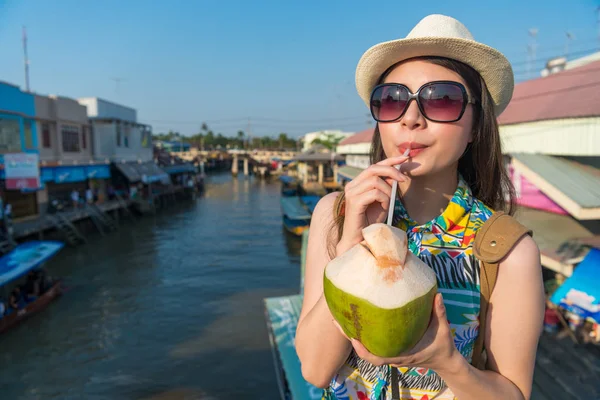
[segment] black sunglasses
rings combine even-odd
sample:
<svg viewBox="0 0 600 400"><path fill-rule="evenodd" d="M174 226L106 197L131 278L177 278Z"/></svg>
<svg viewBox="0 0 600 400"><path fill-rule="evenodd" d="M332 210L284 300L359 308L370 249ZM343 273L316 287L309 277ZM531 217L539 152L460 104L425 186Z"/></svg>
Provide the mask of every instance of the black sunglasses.
<svg viewBox="0 0 600 400"><path fill-rule="evenodd" d="M370 100L370 107L373 118L378 122L394 122L403 116L412 100L416 100L422 115L427 119L434 122L457 122L464 113L467 104L475 104L475 101L469 99L466 89L461 83L450 81L433 81L423 85L413 94L405 85L396 83L387 83L378 85L373 89Z"/></svg>

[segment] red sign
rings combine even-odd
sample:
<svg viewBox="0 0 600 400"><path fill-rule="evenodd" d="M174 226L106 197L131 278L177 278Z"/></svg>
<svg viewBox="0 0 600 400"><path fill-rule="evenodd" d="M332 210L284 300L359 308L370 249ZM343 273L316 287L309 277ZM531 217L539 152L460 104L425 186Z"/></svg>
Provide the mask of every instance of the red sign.
<svg viewBox="0 0 600 400"><path fill-rule="evenodd" d="M4 154L4 165L6 184L6 190L37 189L40 187L39 158L39 154L19 153L12 154Z"/></svg>

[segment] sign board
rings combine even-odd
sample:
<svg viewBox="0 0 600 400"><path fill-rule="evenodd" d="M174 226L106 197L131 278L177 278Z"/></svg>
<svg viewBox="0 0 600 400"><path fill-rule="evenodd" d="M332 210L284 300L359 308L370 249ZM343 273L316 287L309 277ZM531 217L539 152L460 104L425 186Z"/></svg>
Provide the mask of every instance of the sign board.
<svg viewBox="0 0 600 400"><path fill-rule="evenodd" d="M33 153L12 153L4 155L4 165L6 184L6 190L38 189L40 185L39 154Z"/></svg>

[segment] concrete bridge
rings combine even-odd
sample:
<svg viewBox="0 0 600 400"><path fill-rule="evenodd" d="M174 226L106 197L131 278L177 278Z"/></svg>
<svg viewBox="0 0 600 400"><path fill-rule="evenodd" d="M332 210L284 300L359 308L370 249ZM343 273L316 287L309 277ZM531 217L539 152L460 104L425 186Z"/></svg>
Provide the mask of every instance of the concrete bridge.
<svg viewBox="0 0 600 400"><path fill-rule="evenodd" d="M264 178L271 169L271 162L275 160L284 161L288 161L294 158L299 153L292 151L282 151L261 149L247 150L240 149L218 150L200 150L193 148L188 151L175 153L177 156L186 161L193 162L199 162L206 161L210 159L216 159L220 160L227 159L231 160L231 171L233 175L237 175L242 167L243 175L248 175L251 170Z"/></svg>

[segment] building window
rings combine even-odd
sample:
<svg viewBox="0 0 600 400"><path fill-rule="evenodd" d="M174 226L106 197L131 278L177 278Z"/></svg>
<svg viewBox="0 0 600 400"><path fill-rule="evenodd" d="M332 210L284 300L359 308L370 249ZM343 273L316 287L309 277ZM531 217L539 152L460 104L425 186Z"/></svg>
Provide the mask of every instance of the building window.
<svg viewBox="0 0 600 400"><path fill-rule="evenodd" d="M129 147L129 142L131 127L130 125L125 125L124 143L124 147Z"/></svg>
<svg viewBox="0 0 600 400"><path fill-rule="evenodd" d="M141 145L143 148L147 148L150 147L150 131L146 128L144 128L142 132L141 139Z"/></svg>
<svg viewBox="0 0 600 400"><path fill-rule="evenodd" d="M87 126L82 126L82 148L85 149L87 148L87 135L88 131Z"/></svg>
<svg viewBox="0 0 600 400"><path fill-rule="evenodd" d="M25 148L28 149L34 149L34 145L32 127L33 123L30 119L25 119L24 122L24 134Z"/></svg>
<svg viewBox="0 0 600 400"><path fill-rule="evenodd" d="M43 123L41 129L42 127L42 144L43 148L51 148L51 141L50 124L48 123Z"/></svg>
<svg viewBox="0 0 600 400"><path fill-rule="evenodd" d="M0 117L0 153L19 152L21 151L20 128L18 119L5 119Z"/></svg>
<svg viewBox="0 0 600 400"><path fill-rule="evenodd" d="M79 130L78 126L68 125L63 125L61 130L62 136L62 144L64 152L79 152L80 150L79 134Z"/></svg>
<svg viewBox="0 0 600 400"><path fill-rule="evenodd" d="M121 126L120 122L116 122L116 139L117 147L121 147Z"/></svg>

